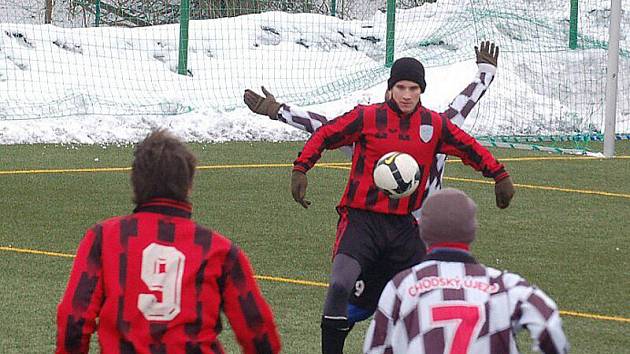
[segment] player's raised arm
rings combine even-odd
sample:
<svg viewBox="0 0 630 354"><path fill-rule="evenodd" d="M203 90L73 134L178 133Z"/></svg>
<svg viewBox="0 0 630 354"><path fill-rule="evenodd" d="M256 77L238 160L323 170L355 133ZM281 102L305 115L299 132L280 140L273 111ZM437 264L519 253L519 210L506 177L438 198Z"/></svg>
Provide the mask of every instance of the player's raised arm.
<svg viewBox="0 0 630 354"><path fill-rule="evenodd" d="M449 105L448 109L440 114L449 120L460 128L469 114L489 87L493 80L495 75L498 61L499 49L493 42L487 41L482 41L479 46L475 46L476 60L478 67L478 71L472 82L457 95Z"/></svg>
<svg viewBox="0 0 630 354"><path fill-rule="evenodd" d="M264 86L261 88L265 97L261 96L255 92L247 88L244 93L244 102L249 108L252 112L263 115L267 115L270 119L274 120L278 120L278 113L282 105L282 104L277 102L274 95L267 91Z"/></svg>
<svg viewBox="0 0 630 354"><path fill-rule="evenodd" d="M318 128L327 123L328 119L323 115L313 112L304 110L298 107L292 106L282 103L277 102L273 94L261 86L261 88L266 97L264 97L249 89L245 90L244 97L244 101L252 112L263 115L267 115L270 119L280 121L293 127L311 134L315 132ZM348 157L351 158L353 153L352 146L344 146L339 149Z"/></svg>

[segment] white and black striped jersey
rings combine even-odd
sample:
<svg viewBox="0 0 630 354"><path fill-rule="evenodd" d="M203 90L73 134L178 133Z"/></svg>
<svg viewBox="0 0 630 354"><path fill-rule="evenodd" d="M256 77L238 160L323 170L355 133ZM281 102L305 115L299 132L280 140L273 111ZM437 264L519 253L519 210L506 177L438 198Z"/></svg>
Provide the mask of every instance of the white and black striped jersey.
<svg viewBox="0 0 630 354"><path fill-rule="evenodd" d="M533 341L533 349L547 354L568 352L568 343L562 328L561 319L555 303L543 291L531 285L519 275L499 270L477 263L473 257L464 252L443 250L428 255L425 261L396 275L387 285L380 298L377 310L366 334L363 351L368 354L401 353L428 354L514 354L519 353L514 335L524 327L528 330Z"/></svg>
<svg viewBox="0 0 630 354"><path fill-rule="evenodd" d="M482 63L478 65L478 71L473 81L452 100L447 110L441 113L442 116L447 118L458 127L462 127L464 121L474 107L487 90L493 80L496 73L496 67L492 65ZM283 105L278 114L278 120L311 134L329 120L322 115L286 105ZM441 189L445 163L446 159L446 155L442 154L437 154L431 167L427 184L425 198L435 191ZM351 159L354 147L349 146L345 146L340 149ZM414 217L419 218L419 212L415 210Z"/></svg>

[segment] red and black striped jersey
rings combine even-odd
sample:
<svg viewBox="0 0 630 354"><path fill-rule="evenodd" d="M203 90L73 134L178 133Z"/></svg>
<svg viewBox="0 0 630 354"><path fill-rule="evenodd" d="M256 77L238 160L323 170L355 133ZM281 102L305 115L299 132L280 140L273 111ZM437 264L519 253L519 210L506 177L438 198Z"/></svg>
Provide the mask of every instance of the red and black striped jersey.
<svg viewBox="0 0 630 354"><path fill-rule="evenodd" d="M464 121L487 90L492 82L496 73L496 67L492 65L484 63L478 63L478 71L473 81L462 90L450 103L447 110L439 114L443 117L449 120L458 127L463 128ZM284 104L278 112L277 120L312 134L317 129L328 122L327 118L319 114L301 109L301 108ZM446 159L445 154L436 154L435 159L430 169L426 193L427 197L433 192L441 189ZM351 159L353 154L353 146L343 146L338 149ZM413 211L414 217L419 218L419 210Z"/></svg>
<svg viewBox="0 0 630 354"><path fill-rule="evenodd" d="M369 354L400 353L434 354L453 353L498 354L519 354L515 335L523 329L527 329L533 341L534 351L549 354L563 354L568 352L569 344L562 328L562 322L555 302L541 290L531 285L519 275L499 270L477 263L472 256L459 251L443 251L429 254L423 262L396 275L386 286L379 300L378 308L367 332L363 352Z"/></svg>
<svg viewBox="0 0 630 354"><path fill-rule="evenodd" d="M57 353L84 353L88 351L91 334L98 328L98 339L103 353L223 353L223 349L217 337L221 330L220 311L227 316L244 353L277 353L280 349L280 341L271 310L259 291L249 260L243 252L227 238L192 221L190 204L166 199L155 199L140 206L130 215L111 218L90 228L80 243L66 290L57 310Z"/></svg>
<svg viewBox="0 0 630 354"><path fill-rule="evenodd" d="M350 177L339 206L360 209L389 214L406 215L419 208L426 196L428 178L437 153L460 157L464 163L482 172L484 176L492 178L498 181L508 176L503 165L498 162L487 149L482 146L472 137L436 112L431 111L420 105L414 112L408 115L403 115L391 100L385 103L363 106L359 105L351 111L325 124L315 131L294 163L294 170L306 172L314 166L325 149L334 149L347 145L354 144ZM394 151L403 152L412 155L418 163L421 171L421 181L416 191L408 197L397 199L390 198L376 187L373 180L373 170L377 161L385 154Z"/></svg>

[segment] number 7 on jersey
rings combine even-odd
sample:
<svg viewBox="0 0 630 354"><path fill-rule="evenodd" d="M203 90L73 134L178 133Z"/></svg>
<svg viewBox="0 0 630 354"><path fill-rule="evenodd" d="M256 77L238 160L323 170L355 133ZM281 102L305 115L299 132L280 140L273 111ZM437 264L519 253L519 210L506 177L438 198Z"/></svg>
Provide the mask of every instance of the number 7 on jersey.
<svg viewBox="0 0 630 354"><path fill-rule="evenodd" d="M464 302L444 302L431 307L431 325L435 327L455 326L455 330L450 345L447 344L449 354L466 354L475 337L477 336L485 320L484 307Z"/></svg>

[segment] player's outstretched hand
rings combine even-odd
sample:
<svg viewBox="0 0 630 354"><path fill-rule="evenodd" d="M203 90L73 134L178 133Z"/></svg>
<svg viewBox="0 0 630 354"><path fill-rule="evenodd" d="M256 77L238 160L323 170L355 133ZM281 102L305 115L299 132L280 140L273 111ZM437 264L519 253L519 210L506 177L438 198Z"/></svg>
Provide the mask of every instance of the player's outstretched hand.
<svg viewBox="0 0 630 354"><path fill-rule="evenodd" d="M482 41L479 47L475 46L476 60L477 63L486 63L497 67L498 61L499 52L499 48L494 42L486 41Z"/></svg>
<svg viewBox="0 0 630 354"><path fill-rule="evenodd" d="M508 207L515 193L515 189L511 179L508 175L508 177L501 180L495 183L495 189L496 203L497 207L503 209Z"/></svg>
<svg viewBox="0 0 630 354"><path fill-rule="evenodd" d="M292 195L294 200L305 208L307 208L312 203L309 201L304 199L308 183L306 174L302 172L297 171L293 171L291 181L291 189Z"/></svg>
<svg viewBox="0 0 630 354"><path fill-rule="evenodd" d="M250 89L246 89L243 96L244 102L249 108L253 112L258 114L265 115L269 116L271 119L276 120L278 119L278 113L280 108L282 104L277 102L273 94L266 90L263 85L261 88L265 97L259 95Z"/></svg>

